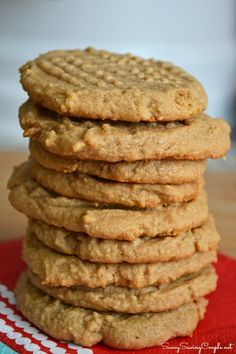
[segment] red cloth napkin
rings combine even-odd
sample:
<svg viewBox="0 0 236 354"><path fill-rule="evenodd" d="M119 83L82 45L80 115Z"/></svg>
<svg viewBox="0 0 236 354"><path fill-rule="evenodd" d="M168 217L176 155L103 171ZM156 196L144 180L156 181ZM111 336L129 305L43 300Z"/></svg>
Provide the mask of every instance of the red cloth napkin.
<svg viewBox="0 0 236 354"><path fill-rule="evenodd" d="M60 354L64 353L95 354L141 354L172 354L176 353L185 354L206 354L217 353L236 354L236 260L230 258L220 254L216 266L219 277L218 287L216 291L208 296L210 301L208 307L205 319L201 322L191 338L187 337L170 340L168 344L143 350L132 351L118 350L111 349L101 344L87 349L64 342L58 341L44 334L29 323L26 319L22 318L16 307L13 292L16 280L20 272L26 267L20 256L21 252L21 240L16 241L6 242L0 243L0 340L18 353L55 353ZM218 349L220 345L224 349Z"/></svg>

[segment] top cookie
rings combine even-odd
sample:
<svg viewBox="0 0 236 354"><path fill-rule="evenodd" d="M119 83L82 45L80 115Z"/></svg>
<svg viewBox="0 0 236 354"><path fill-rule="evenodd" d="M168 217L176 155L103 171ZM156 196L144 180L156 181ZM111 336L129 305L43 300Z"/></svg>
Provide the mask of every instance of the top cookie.
<svg viewBox="0 0 236 354"><path fill-rule="evenodd" d="M28 62L20 68L22 85L29 95L35 102L61 114L89 118L131 121L135 122L142 121L165 121L184 120L203 111L207 105L207 97L203 87L196 79L180 68L168 62L151 59L145 59L129 54L118 54L90 48L84 50L52 51L40 56L34 60Z"/></svg>

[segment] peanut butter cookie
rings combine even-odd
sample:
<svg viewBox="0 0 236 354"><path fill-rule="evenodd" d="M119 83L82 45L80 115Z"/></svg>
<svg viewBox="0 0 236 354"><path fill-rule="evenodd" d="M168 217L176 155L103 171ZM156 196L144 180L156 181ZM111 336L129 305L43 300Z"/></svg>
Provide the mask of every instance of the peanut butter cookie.
<svg viewBox="0 0 236 354"><path fill-rule="evenodd" d="M105 344L112 347L122 349L139 349L158 345L174 337L181 336L192 335L199 321L203 319L208 301L202 297L196 301L185 304L174 310L155 314L151 313L132 315L104 312L99 312L78 307L73 307L51 297L35 287L30 281L26 273L23 273L17 281L16 290L16 299L20 310L26 318L43 331L55 338L70 341L72 341L77 344L90 347L101 341Z"/></svg>
<svg viewBox="0 0 236 354"><path fill-rule="evenodd" d="M196 252L205 252L216 249L220 238L215 226L213 217L209 216L208 220L202 225L194 229L180 233L174 237L161 237L149 238L145 237L136 239L132 241L104 240L90 237L85 234L68 231L64 229L49 225L43 222L31 219L28 225L28 231L36 236L42 242L47 246L61 253L78 256L81 259L86 261L106 263L119 263L123 262L132 263L147 263L171 261L189 257Z"/></svg>
<svg viewBox="0 0 236 354"><path fill-rule="evenodd" d="M25 163L29 175L45 188L62 196L81 199L94 202L124 206L128 207L151 208L161 205L166 205L181 202L189 201L195 199L200 192L203 186L203 179L192 182L179 185L169 184L144 184L124 183L109 181L77 172L67 174L47 169L31 158Z"/></svg>
<svg viewBox="0 0 236 354"><path fill-rule="evenodd" d="M207 96L201 84L193 77L183 70L168 62L144 59L130 54L117 54L101 50L89 48L82 50L52 51L26 63L20 70L21 74L21 82L23 87L34 101L58 113L81 117L131 121L149 121L185 119L204 111L207 105Z"/></svg>
<svg viewBox="0 0 236 354"><path fill-rule="evenodd" d="M196 252L190 257L176 261L160 263L138 264L133 264L121 263L115 264L95 263L84 261L74 256L63 255L47 247L33 235L28 233L23 244L23 256L30 269L40 277L43 284L53 286L63 286L67 287L76 286L86 286L91 288L104 287L110 285L134 288L141 288L153 285L160 286L158 285L167 284L177 279L182 276L196 272L216 260L216 251L202 252Z"/></svg>
<svg viewBox="0 0 236 354"><path fill-rule="evenodd" d="M175 235L182 231L188 230L202 224L207 219L208 213L207 199L205 191L202 191L195 200L189 202L177 203L166 206L161 205L155 208L148 209L132 208L120 208L116 206L83 201L78 199L73 199L59 196L58 194L48 192L29 176L25 165L22 165L15 169L9 181L8 186L10 188L9 199L12 205L18 210L30 217L36 219L41 220L49 224L67 229L67 230L86 233L92 237L99 238L125 240L131 241L136 238L144 236L151 237L171 235Z"/></svg>
<svg viewBox="0 0 236 354"><path fill-rule="evenodd" d="M30 138L29 149L34 159L44 167L60 172L68 173L77 172L84 173L106 179L124 182L138 183L159 184L179 184L192 182L200 178L204 174L206 166L206 160L197 160L193 161L189 160L145 160L130 162L121 162L111 163L103 161L89 160L78 160L75 158L61 156L51 153L45 149L38 143Z"/></svg>
<svg viewBox="0 0 236 354"><path fill-rule="evenodd" d="M205 114L199 115L182 122L152 123L103 122L99 121L92 121L80 119L76 121L67 117L59 115L33 103L30 99L20 107L20 122L26 137L31 137L40 143L47 150L58 155L74 157L80 159L100 160L110 162L143 160L148 159L175 159L200 160L208 158L218 158L224 156L230 147L230 127L223 119L211 118Z"/></svg>
<svg viewBox="0 0 236 354"><path fill-rule="evenodd" d="M201 297L206 295L215 290L216 287L217 277L214 267L210 265L196 273L184 276L169 284L158 287L153 286L144 288L136 289L121 287L108 286L104 288L73 287L69 288L43 285L39 277L29 270L29 278L34 285L45 293L70 305L82 307L100 311L110 311L126 313L132 313L157 312L172 310L186 303L198 300Z"/></svg>

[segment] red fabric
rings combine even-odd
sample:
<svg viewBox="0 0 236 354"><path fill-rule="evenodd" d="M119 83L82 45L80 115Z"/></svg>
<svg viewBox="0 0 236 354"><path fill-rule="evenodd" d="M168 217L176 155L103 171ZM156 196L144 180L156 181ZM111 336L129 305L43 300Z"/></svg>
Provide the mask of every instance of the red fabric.
<svg viewBox="0 0 236 354"><path fill-rule="evenodd" d="M236 260L220 254L216 267L219 277L218 287L216 291L208 296L210 301L205 319L201 322L191 338L188 337L176 339L169 341L169 347L177 347L173 349L165 349L162 347L156 347L143 350L135 351L114 350L102 345L97 345L92 348L93 354L113 354L117 353L128 354L140 353L145 354L172 354L176 353L185 354L207 354L214 353L213 349L209 349L209 346L215 347L216 345L227 346L232 342L233 349L216 349L215 353L222 353L231 354L236 353ZM12 291L19 273L26 267L21 258L21 240L6 242L0 243L0 283L4 284ZM19 353L29 353L23 348L5 335L1 333L0 340L4 343L8 345ZM67 343L63 343L55 340L60 348L67 348L65 353L80 353L80 348L78 351L68 347ZM188 347L195 346L202 346L204 342L209 344L208 349L181 349L181 343L185 343ZM20 328L15 326L14 322L7 320L7 316L1 313L0 309L0 318L9 321L13 328L20 332ZM18 316L19 314L14 304L10 304L4 299L8 306L13 309ZM43 340L41 343L41 350L49 354L50 350L43 346ZM35 340L36 345L40 343L40 341Z"/></svg>

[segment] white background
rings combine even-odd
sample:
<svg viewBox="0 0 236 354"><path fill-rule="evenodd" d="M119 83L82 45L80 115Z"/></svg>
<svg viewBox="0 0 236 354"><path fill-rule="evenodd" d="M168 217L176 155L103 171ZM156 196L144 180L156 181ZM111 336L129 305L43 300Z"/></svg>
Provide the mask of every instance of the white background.
<svg viewBox="0 0 236 354"><path fill-rule="evenodd" d="M235 25L236 1L230 0L102 0L0 0L0 120L1 124L0 135L0 148L9 149L20 149L26 147L26 139L22 139L22 133L19 127L17 116L18 107L27 97L19 83L18 68L26 61L33 58L39 54L52 49L93 46L123 52L130 52L147 57L154 57L173 61L198 77L207 90L209 98L209 105L208 112L214 116L221 116L233 122L236 108L236 83L235 79L236 55L235 45L236 29Z"/></svg>

